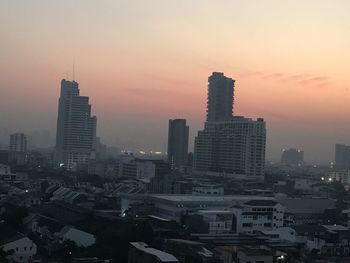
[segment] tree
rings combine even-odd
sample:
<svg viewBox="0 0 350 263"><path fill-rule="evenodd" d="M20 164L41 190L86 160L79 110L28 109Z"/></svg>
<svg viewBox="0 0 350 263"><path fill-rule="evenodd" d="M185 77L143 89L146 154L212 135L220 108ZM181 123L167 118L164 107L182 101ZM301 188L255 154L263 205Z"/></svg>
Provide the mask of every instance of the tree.
<svg viewBox="0 0 350 263"><path fill-rule="evenodd" d="M10 262L7 257L13 254L15 252L12 250L4 251L2 247L0 247L0 262L5 263L6 263Z"/></svg>

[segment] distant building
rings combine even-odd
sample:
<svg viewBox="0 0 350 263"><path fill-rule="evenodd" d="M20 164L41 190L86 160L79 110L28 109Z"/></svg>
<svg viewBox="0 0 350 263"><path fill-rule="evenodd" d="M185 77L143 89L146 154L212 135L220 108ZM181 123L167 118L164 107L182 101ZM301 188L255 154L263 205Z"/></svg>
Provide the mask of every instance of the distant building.
<svg viewBox="0 0 350 263"><path fill-rule="evenodd" d="M27 138L25 134L21 133L15 133L10 135L9 153L8 158L9 158L9 162L18 165L23 165L26 163L27 159Z"/></svg>
<svg viewBox="0 0 350 263"><path fill-rule="evenodd" d="M56 165L65 167L69 170L75 170L87 164L87 162L92 156L94 149L96 138L96 124L97 120L95 116L91 116L91 106L89 103L89 97L85 96L80 96L79 91L79 84L74 81L68 81L64 79L61 82L61 91L59 100L57 125L56 144Z"/></svg>
<svg viewBox="0 0 350 263"><path fill-rule="evenodd" d="M244 175L248 178L263 178L265 161L266 129L265 123L263 119L254 120L242 117L233 117L231 121L219 122L206 122L204 130L200 131L195 139L194 170L198 172L213 172L225 174L231 174Z"/></svg>
<svg viewBox="0 0 350 263"><path fill-rule="evenodd" d="M269 197L256 196L252 195L225 195L221 196L209 195L202 195L164 194L134 195L123 195L121 198L121 214L128 210L131 204L134 203L147 202L154 205L154 215L159 216L159 217L180 222L183 215L189 212L195 213L196 211L209 210L223 210L227 208L229 210L235 204L241 205L250 201L264 200L269 200L268 207L273 207L276 203L273 198ZM281 212L280 215L284 216Z"/></svg>
<svg viewBox="0 0 350 263"><path fill-rule="evenodd" d="M335 168L338 169L350 169L350 145L340 144L336 144L335 147Z"/></svg>
<svg viewBox="0 0 350 263"><path fill-rule="evenodd" d="M102 161L106 160L107 156L107 145L102 143L100 137L96 137L95 144L94 149L95 147L96 155L96 160Z"/></svg>
<svg viewBox="0 0 350 263"><path fill-rule="evenodd" d="M230 78L225 77L223 73L214 72L209 78L208 90L207 119L203 130L199 132L195 139L194 156L194 168L195 172L211 172L223 174L242 175L246 176L247 178L262 179L264 174L266 137L266 125L262 117L255 120L249 118L239 117L233 117L234 80Z"/></svg>
<svg viewBox="0 0 350 263"><path fill-rule="evenodd" d="M187 164L188 152L188 148L189 128L186 124L186 119L173 119L169 120L168 137L168 162L171 164L172 168L178 168L183 165Z"/></svg>
<svg viewBox="0 0 350 263"><path fill-rule="evenodd" d="M200 210L194 214L200 214L208 226L208 233L212 234L235 233L252 233L256 231L261 231L272 230L283 227L284 221L284 206L273 200L252 200L239 205L235 205L229 208L219 210L215 209Z"/></svg>
<svg viewBox="0 0 350 263"><path fill-rule="evenodd" d="M140 242L131 242L130 245L129 250L128 263L160 263L164 262L171 263L177 263L178 261L174 256L168 253L149 247L146 243Z"/></svg>
<svg viewBox="0 0 350 263"><path fill-rule="evenodd" d="M303 165L304 161L304 152L298 149L284 149L282 152L281 163L284 165L296 166L300 166Z"/></svg>
<svg viewBox="0 0 350 263"><path fill-rule="evenodd" d="M226 121L231 119L233 114L233 109L234 87L235 81L231 78L226 77L223 73L218 72L214 72L208 79L208 89L207 112L207 121Z"/></svg>
<svg viewBox="0 0 350 263"><path fill-rule="evenodd" d="M150 179L154 177L166 174L170 172L170 168L168 163L161 159L155 159L137 158L131 154L121 154L117 163L117 176L124 177L128 177L140 179Z"/></svg>

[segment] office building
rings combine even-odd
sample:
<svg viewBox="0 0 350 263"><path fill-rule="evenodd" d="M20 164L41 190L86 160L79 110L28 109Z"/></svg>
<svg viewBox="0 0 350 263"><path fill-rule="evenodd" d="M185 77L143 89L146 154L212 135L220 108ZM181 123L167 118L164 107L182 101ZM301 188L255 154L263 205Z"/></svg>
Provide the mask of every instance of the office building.
<svg viewBox="0 0 350 263"><path fill-rule="evenodd" d="M16 165L23 165L26 163L27 159L27 137L22 133L15 133L10 135L10 139L8 159L10 163L12 163Z"/></svg>
<svg viewBox="0 0 350 263"><path fill-rule="evenodd" d="M210 172L231 175L241 175L247 178L257 178L262 179L264 174L266 135L266 125L264 119L260 118L256 120L237 116L233 116L233 96L234 80L226 77L221 73L214 73L209 78L208 93L207 120L202 131L199 131L195 139L194 156L194 168L195 172Z"/></svg>
<svg viewBox="0 0 350 263"><path fill-rule="evenodd" d="M93 155L94 148L96 137L96 117L91 115L91 106L89 103L89 97L79 95L79 85L76 81L61 80L61 89L58 108L57 130L56 139L56 164L65 167L69 170L79 169L87 164L87 162Z"/></svg>
<svg viewBox="0 0 350 263"><path fill-rule="evenodd" d="M283 165L294 166L299 166L303 165L304 161L304 152L299 149L284 149L282 152L281 162Z"/></svg>
<svg viewBox="0 0 350 263"><path fill-rule="evenodd" d="M168 137L168 161L173 169L184 165L187 163L188 147L189 128L186 124L186 119L175 119L173 120L169 120Z"/></svg>
<svg viewBox="0 0 350 263"><path fill-rule="evenodd" d="M350 169L350 145L340 144L336 144L335 147L335 168L340 169Z"/></svg>

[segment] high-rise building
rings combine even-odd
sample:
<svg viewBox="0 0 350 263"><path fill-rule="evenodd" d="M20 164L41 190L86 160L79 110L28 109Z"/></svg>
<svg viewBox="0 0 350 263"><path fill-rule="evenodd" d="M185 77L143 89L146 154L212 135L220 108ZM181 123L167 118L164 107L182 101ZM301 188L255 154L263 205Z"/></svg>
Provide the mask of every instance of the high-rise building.
<svg viewBox="0 0 350 263"><path fill-rule="evenodd" d="M58 108L57 130L56 137L56 155L55 157L57 165L64 166L69 170L77 169L87 164L88 159L92 157L96 138L96 124L97 120L95 116L91 116L91 106L89 103L89 97L85 96L80 96L79 91L79 84L75 81L68 81L64 79L61 82L61 89Z"/></svg>
<svg viewBox="0 0 350 263"><path fill-rule="evenodd" d="M209 78L208 93L207 120L202 131L199 131L195 139L194 158L194 170L197 172L212 172L224 174L243 175L249 178L258 178L262 179L264 174L266 135L266 123L261 117L256 120L243 117L233 116L233 98L233 89L235 81L224 76L223 73L214 73ZM219 101L224 101L225 107L210 102L215 101L220 105ZM213 89L218 90L213 93Z"/></svg>
<svg viewBox="0 0 350 263"><path fill-rule="evenodd" d="M350 169L350 145L340 144L336 144L335 147L335 167L339 169Z"/></svg>
<svg viewBox="0 0 350 263"><path fill-rule="evenodd" d="M207 112L207 121L223 121L232 119L233 111L234 87L235 81L231 78L226 77L223 73L213 72L211 76L208 79L208 89Z"/></svg>
<svg viewBox="0 0 350 263"><path fill-rule="evenodd" d="M187 163L188 150L188 146L189 128L186 124L186 119L169 119L168 136L168 156L167 154L168 161L173 169L178 168L183 165Z"/></svg>
<svg viewBox="0 0 350 263"><path fill-rule="evenodd" d="M300 166L304 163L304 153L302 150L298 149L285 149L282 151L281 162L283 165Z"/></svg>
<svg viewBox="0 0 350 263"><path fill-rule="evenodd" d="M21 133L15 133L10 135L9 153L8 155L9 161L10 163L14 163L17 165L23 165L26 163L27 155L27 138L25 134Z"/></svg>

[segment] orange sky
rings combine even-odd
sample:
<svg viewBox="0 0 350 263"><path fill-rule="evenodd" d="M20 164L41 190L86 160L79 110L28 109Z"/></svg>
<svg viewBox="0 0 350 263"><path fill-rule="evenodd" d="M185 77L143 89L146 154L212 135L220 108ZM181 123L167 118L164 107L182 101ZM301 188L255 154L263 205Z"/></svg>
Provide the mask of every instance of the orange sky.
<svg viewBox="0 0 350 263"><path fill-rule="evenodd" d="M60 79L72 74L72 65L75 60L75 79L80 83L81 93L89 96L98 119L98 133L105 142L123 147L159 150L165 150L168 118L184 117L188 119L192 136L204 125L207 77L214 71L221 71L236 80L235 103L235 114L255 117L265 117L268 127L268 159L278 159L282 148L293 147L304 148L307 161L332 161L335 143L350 143L350 86L350 2L346 0L296 0L290 1L268 0L237 1L231 0L188 0L166 1L162 0L116 1L63 0L59 1L29 1L5 0L0 2L0 141L7 143L8 133L16 131L32 132L48 130L52 136L46 140L52 143L55 133Z"/></svg>

